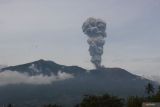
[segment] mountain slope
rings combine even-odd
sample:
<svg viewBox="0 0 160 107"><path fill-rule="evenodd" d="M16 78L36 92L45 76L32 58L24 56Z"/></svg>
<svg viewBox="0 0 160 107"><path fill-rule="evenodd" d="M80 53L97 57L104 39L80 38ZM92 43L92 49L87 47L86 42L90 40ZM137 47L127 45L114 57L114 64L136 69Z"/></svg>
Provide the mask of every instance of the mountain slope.
<svg viewBox="0 0 160 107"><path fill-rule="evenodd" d="M33 76L41 74L49 76L53 73L56 75L59 71L71 74L75 75L74 76L74 78L72 78L60 81L53 82L52 84L41 85L23 84L17 84L2 86L0 88L0 96L4 96L0 101L0 105L3 103L13 103L20 107L20 106L33 107L39 106L46 103L54 103L61 104L67 107L71 106L79 102L85 94L101 94L108 93L125 97L125 96L134 95L144 95L144 86L149 82L151 82L156 85L157 84L149 80L136 75L134 75L123 69L119 68L107 68L95 69L91 70L88 72L86 72L87 70L77 66L66 66L57 64L51 61L40 60L38 61L37 61L21 65L14 66L3 68L0 72L4 72L8 70L12 71L16 71L22 73L27 73L31 76Z"/></svg>
<svg viewBox="0 0 160 107"><path fill-rule="evenodd" d="M72 73L76 75L80 73L84 73L86 70L77 66L67 66L56 64L55 62L51 61L46 61L41 59L41 60L36 61L29 63L15 66L11 66L4 68L2 68L1 72L8 70L13 71L17 71L21 73L29 73L27 74L34 76L32 75L37 75L41 74L46 75L56 74L59 72L57 71L63 71L67 73Z"/></svg>

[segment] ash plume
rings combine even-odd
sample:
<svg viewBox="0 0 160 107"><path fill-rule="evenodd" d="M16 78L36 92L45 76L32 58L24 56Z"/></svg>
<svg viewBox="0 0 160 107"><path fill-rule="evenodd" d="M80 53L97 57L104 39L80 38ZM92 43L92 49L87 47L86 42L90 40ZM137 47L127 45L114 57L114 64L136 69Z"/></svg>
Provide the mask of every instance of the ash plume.
<svg viewBox="0 0 160 107"><path fill-rule="evenodd" d="M89 37L87 41L89 45L89 50L91 57L91 61L95 66L97 68L101 68L101 59L102 61L101 57L103 53L103 47L105 43L105 39L107 35L106 34L105 29L106 31L106 24L103 20L99 19L92 18L88 18L83 24L82 29L84 33L85 34Z"/></svg>

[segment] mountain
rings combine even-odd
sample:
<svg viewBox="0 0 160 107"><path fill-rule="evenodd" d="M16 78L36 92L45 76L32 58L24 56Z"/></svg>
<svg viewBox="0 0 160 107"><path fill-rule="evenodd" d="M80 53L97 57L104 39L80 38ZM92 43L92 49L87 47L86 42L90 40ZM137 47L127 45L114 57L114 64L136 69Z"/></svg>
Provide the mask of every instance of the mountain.
<svg viewBox="0 0 160 107"><path fill-rule="evenodd" d="M55 62L51 61L46 61L42 59L40 60L29 63L15 66L11 66L3 68L2 68L0 72L2 72L8 70L13 71L17 71L21 73L27 73L31 76L37 75L41 74L50 76L53 72L53 74L57 74L59 72L57 71L62 71L67 73L71 73L72 74L77 75L81 73L85 73L86 71L86 70L80 67L76 66L67 66L56 64Z"/></svg>
<svg viewBox="0 0 160 107"><path fill-rule="evenodd" d="M27 74L31 77L33 77L39 75L43 75L49 77L53 75L51 74L58 75L59 71L68 74L72 74L73 78L66 79L58 81L53 82L50 84L43 84L39 85L29 84L12 84L8 85L0 86L0 96L4 96L0 99L0 106L4 103L13 103L19 107L21 106L26 107L37 107L44 104L49 103L54 103L64 105L65 107L69 107L81 101L80 100L84 97L82 96L87 94L91 95L96 94L96 95L108 93L119 96L124 97L132 95L145 95L144 90L145 85L149 82L152 82L156 87L157 83L154 82L139 76L132 74L129 72L123 69L119 68L104 68L89 70L76 66L69 66L61 65L51 61L39 60L37 61L25 64L15 66L11 66L3 68L0 71L2 73L9 71L23 73Z"/></svg>
<svg viewBox="0 0 160 107"><path fill-rule="evenodd" d="M6 67L8 66L2 65L0 65L0 70L5 67Z"/></svg>
<svg viewBox="0 0 160 107"><path fill-rule="evenodd" d="M160 76L158 75L152 75L145 77L147 78L154 81L158 82L160 85Z"/></svg>

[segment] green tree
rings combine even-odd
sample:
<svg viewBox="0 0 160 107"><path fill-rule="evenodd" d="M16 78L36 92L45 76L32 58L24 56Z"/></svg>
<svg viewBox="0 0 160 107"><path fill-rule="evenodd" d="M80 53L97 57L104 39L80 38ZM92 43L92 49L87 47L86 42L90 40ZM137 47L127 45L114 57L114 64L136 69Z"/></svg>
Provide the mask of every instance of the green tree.
<svg viewBox="0 0 160 107"><path fill-rule="evenodd" d="M152 83L148 83L145 88L145 90L148 95L148 97L151 97L151 94L154 94L154 87Z"/></svg>
<svg viewBox="0 0 160 107"><path fill-rule="evenodd" d="M156 92L160 94L160 85L158 88L158 92Z"/></svg>
<svg viewBox="0 0 160 107"><path fill-rule="evenodd" d="M106 94L102 96L85 96L81 103L76 105L75 107L123 107L124 103L124 100L120 98L119 98L116 96L111 96L107 94Z"/></svg>
<svg viewBox="0 0 160 107"><path fill-rule="evenodd" d="M13 107L13 104L8 104L7 107Z"/></svg>
<svg viewBox="0 0 160 107"><path fill-rule="evenodd" d="M160 102L160 85L158 88L158 91L148 99L150 102Z"/></svg>
<svg viewBox="0 0 160 107"><path fill-rule="evenodd" d="M141 107L144 100L144 98L142 97L135 96L131 96L127 98L126 106L129 107Z"/></svg>
<svg viewBox="0 0 160 107"><path fill-rule="evenodd" d="M42 106L44 107L62 107L62 106L54 104L49 104L47 105Z"/></svg>

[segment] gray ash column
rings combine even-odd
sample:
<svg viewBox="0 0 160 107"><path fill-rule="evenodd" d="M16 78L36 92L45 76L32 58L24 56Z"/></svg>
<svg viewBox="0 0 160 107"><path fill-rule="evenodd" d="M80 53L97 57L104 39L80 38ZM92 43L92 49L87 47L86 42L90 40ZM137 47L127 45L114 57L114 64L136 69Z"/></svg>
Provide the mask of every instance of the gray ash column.
<svg viewBox="0 0 160 107"><path fill-rule="evenodd" d="M84 23L82 27L82 29L84 33L85 34L89 37L87 41L89 45L89 50L91 57L91 61L95 66L96 68L100 68L101 66L101 59L102 61L101 57L103 53L103 47L105 43L105 39L107 35L106 34L105 29L106 31L106 24L103 20L99 19L92 18L88 18Z"/></svg>

